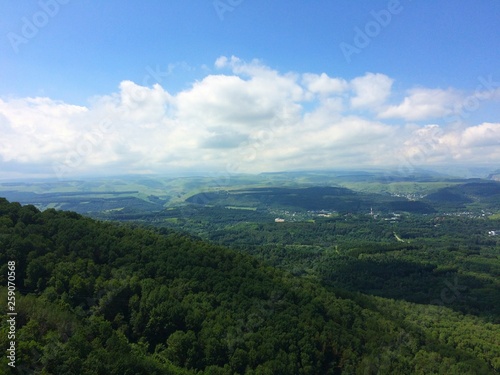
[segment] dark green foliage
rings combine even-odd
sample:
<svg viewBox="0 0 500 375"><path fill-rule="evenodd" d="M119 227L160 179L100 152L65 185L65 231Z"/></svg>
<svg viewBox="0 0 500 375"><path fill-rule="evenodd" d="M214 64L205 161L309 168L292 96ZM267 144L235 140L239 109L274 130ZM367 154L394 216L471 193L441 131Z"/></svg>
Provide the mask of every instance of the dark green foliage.
<svg viewBox="0 0 500 375"><path fill-rule="evenodd" d="M150 230L94 221L74 213L38 210L0 200L1 267L0 285L6 286L6 265L8 260L16 260L18 326L17 333L19 367L32 374L347 374L382 373L392 374L431 373L495 374L500 368L497 340L500 332L498 325L458 314L445 307L413 305L339 290L335 293L312 278L299 278L265 265L248 255L165 230L160 233ZM364 244L358 242L359 248L350 248L351 254L343 254L346 269L353 274L352 261L356 259L366 266L366 276L402 280L436 272L436 267L419 263L408 256L397 258L397 252L414 252L420 249L408 244L374 245L363 253ZM291 246L300 245L301 233L293 224L271 232ZM348 222L325 221L323 229L332 227L348 236L357 229ZM0 344L6 346L6 321L1 321ZM269 237L268 226L256 223L255 231ZM1 287L0 298L5 301L7 288ZM304 250L303 255L311 257L311 265L316 265L313 255ZM311 232L317 230L313 223L304 223ZM1 369L6 368L6 357L0 360ZM289 265L301 265L300 256ZM335 247L331 246L328 254L335 254ZM456 272L451 267L440 272ZM371 267L372 261L383 267ZM324 251L318 246L316 255ZM323 259L337 259L332 255Z"/></svg>
<svg viewBox="0 0 500 375"><path fill-rule="evenodd" d="M500 183L495 181L479 181L477 182L471 182L441 189L433 193L428 195L425 199L433 204L441 210L460 209L467 207L479 207L485 209L491 209L498 210L500 207Z"/></svg>
<svg viewBox="0 0 500 375"><path fill-rule="evenodd" d="M221 207L235 205L254 207L259 209L278 208L301 210L330 210L355 213L366 212L373 208L384 212L397 211L403 211L419 213L430 213L435 211L429 204L422 202L409 201L403 198L385 196L374 194L357 193L345 188L324 186L326 187L292 188L255 188L243 190L236 190L213 192L205 192L194 195L185 201L197 205L215 205Z"/></svg>

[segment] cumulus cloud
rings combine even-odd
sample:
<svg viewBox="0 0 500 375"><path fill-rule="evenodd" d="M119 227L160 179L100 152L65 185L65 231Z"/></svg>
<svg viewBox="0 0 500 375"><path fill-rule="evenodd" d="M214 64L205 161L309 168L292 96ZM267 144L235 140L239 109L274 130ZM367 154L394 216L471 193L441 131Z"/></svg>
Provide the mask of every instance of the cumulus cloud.
<svg viewBox="0 0 500 375"><path fill-rule="evenodd" d="M332 94L341 93L349 88L348 82L343 79L339 78L330 78L327 74L323 73L319 75L317 74L307 73L303 75L303 82L306 87L311 93L324 95L328 95Z"/></svg>
<svg viewBox="0 0 500 375"><path fill-rule="evenodd" d="M488 164L496 165L500 157L500 123L484 123L476 126L447 128L436 124L420 127L410 126L407 139L401 144L396 153L400 161L402 160L413 165L451 164L456 163L484 165Z"/></svg>
<svg viewBox="0 0 500 375"><path fill-rule="evenodd" d="M364 76L353 79L350 84L355 95L350 99L351 107L355 109L375 109L385 103L391 92L393 81L394 80L383 74L366 73Z"/></svg>
<svg viewBox="0 0 500 375"><path fill-rule="evenodd" d="M69 178L80 175L142 173L163 173L183 171L223 173L372 166L392 166L403 163L428 164L457 160L477 162L498 160L499 123L473 124L459 128L448 128L442 124L384 123L386 117L413 121L449 114L461 100L454 90L412 89L400 105L388 106L393 80L386 75L370 73L348 80L326 74L279 72L256 60L247 63L236 57L221 57L214 63L218 74L210 74L181 92L172 93L158 84L149 88L130 81L123 81L116 92L92 99L88 106L77 106L47 98L0 98L0 151L1 177L35 176Z"/></svg>
<svg viewBox="0 0 500 375"><path fill-rule="evenodd" d="M461 138L461 145L465 147L476 146L484 147L495 146L497 147L500 146L500 123L483 123L483 124L467 128L463 132Z"/></svg>
<svg viewBox="0 0 500 375"><path fill-rule="evenodd" d="M46 98L26 98L22 99L0 100L0 126L1 130L0 147L0 155L3 161L17 161L25 163L35 163L50 159L51 155L60 152L68 142L75 140L83 129L78 121L89 113L87 108L68 104Z"/></svg>
<svg viewBox="0 0 500 375"><path fill-rule="evenodd" d="M454 90L450 89L446 90L436 89L416 88L409 91L409 95L405 97L402 103L398 105L390 106L379 114L379 118L400 118L411 121L428 119L449 116L456 112L460 109L460 105L463 100L461 95Z"/></svg>

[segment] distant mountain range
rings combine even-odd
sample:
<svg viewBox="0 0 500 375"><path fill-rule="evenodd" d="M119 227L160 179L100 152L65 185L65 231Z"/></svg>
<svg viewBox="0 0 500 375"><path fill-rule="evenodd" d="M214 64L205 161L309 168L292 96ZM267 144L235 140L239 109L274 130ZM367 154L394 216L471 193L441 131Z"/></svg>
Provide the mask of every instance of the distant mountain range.
<svg viewBox="0 0 500 375"><path fill-rule="evenodd" d="M297 210L332 210L342 212L368 212L372 209L381 212L399 211L422 214L471 208L482 210L500 210L500 183L495 179L500 179L500 171L492 172L487 179L474 179L454 178L432 171L417 170L409 176L380 170L366 171L314 171L265 173L258 175L237 174L223 178L209 177L186 177L178 178L154 176L126 176L118 178L102 178L83 181L70 181L8 182L0 183L0 196L24 204L32 204L41 209L52 208L70 210L85 214L96 214L114 211L131 214L155 212L185 204L227 206L240 206L265 209L270 208L285 208Z"/></svg>

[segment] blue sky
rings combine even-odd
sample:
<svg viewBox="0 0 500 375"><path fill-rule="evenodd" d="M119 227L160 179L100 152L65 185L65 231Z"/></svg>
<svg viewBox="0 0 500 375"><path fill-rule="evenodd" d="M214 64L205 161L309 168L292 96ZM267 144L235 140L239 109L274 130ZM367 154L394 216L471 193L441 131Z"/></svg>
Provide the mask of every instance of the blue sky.
<svg viewBox="0 0 500 375"><path fill-rule="evenodd" d="M4 172L0 177L49 176L64 168L64 176L88 174L92 171L128 173L160 173L172 170L235 170L243 172L347 166L383 166L455 164L494 164L499 159L500 121L499 99L500 95L500 2L491 0L469 1L283 1L243 0L123 1L47 0L24 2L7 1L0 2L0 126L5 136L0 141L0 159ZM105 118L114 123L114 130L85 147L78 143ZM368 143L379 151L373 154L365 152ZM403 161L394 162L394 154L403 155ZM240 114L230 115L236 106ZM251 148L252 156L242 156ZM23 153L14 150L22 145Z"/></svg>

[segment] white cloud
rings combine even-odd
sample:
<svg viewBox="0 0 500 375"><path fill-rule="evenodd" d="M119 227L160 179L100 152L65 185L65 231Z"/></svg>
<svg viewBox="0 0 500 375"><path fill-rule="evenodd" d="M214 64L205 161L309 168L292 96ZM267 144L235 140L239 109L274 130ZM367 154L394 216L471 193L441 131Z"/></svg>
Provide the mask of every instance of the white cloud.
<svg viewBox="0 0 500 375"><path fill-rule="evenodd" d="M417 127L409 131L407 138L397 150L400 159L415 165L424 164L448 164L457 162L467 164L489 164L496 165L500 159L500 123L484 123L475 126L456 128L444 128L438 125L429 125L422 127Z"/></svg>
<svg viewBox="0 0 500 375"><path fill-rule="evenodd" d="M88 106L77 106L45 98L0 99L0 178L12 177L16 171L28 175L69 177L87 174L163 173L179 169L203 172L253 172L297 169L315 169L341 167L386 166L405 163L418 164L458 161L469 162L495 161L499 154L500 124L490 123L454 128L440 124L386 124L381 119L396 117L413 120L441 113L457 103L455 92L424 89L413 89L401 105L383 108L390 94L393 80L385 75L368 73L349 82L341 78L331 78L325 73L283 73L273 70L257 60L247 63L235 57L220 57L214 65L225 74L208 75L185 90L173 95L161 86L146 87L124 80L116 93L94 98ZM369 116L363 109L380 112L379 117Z"/></svg>
<svg viewBox="0 0 500 375"><path fill-rule="evenodd" d="M464 147L472 146L473 147L500 147L500 123L484 123L480 125L467 128L463 131L461 138L461 145Z"/></svg>
<svg viewBox="0 0 500 375"><path fill-rule="evenodd" d="M88 109L84 107L71 105L45 98L26 98L24 99L0 100L1 131L0 146L0 157L5 161L38 162L49 159L51 155L60 151L68 141L75 139L82 130L77 121L88 113Z"/></svg>
<svg viewBox="0 0 500 375"><path fill-rule="evenodd" d="M343 79L337 78L331 78L323 72L321 75L315 74L307 73L303 75L303 82L307 89L311 92L317 94L325 95L342 93L349 87L347 82Z"/></svg>
<svg viewBox="0 0 500 375"><path fill-rule="evenodd" d="M408 96L404 98L403 102L398 105L390 106L378 114L380 118L400 118L411 121L423 120L442 117L449 116L458 111L463 100L460 94L453 90L431 89L420 88L410 90Z"/></svg>
<svg viewBox="0 0 500 375"><path fill-rule="evenodd" d="M391 92L393 81L394 80L383 74L368 73L363 76L351 80L350 84L355 95L351 99L351 107L355 109L376 109L380 106L385 103Z"/></svg>
<svg viewBox="0 0 500 375"><path fill-rule="evenodd" d="M260 125L268 126L270 122L280 113L289 113L298 114L301 109L300 103L304 97L304 90L297 82L297 76L292 74L283 75L262 65L256 60L247 64L233 56L230 60L225 57L218 58L215 65L219 68L230 68L232 75L209 75L201 81L194 84L192 88L178 94L176 100L180 117L184 120L201 122L207 126L249 127L253 128Z"/></svg>

